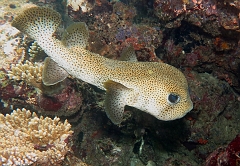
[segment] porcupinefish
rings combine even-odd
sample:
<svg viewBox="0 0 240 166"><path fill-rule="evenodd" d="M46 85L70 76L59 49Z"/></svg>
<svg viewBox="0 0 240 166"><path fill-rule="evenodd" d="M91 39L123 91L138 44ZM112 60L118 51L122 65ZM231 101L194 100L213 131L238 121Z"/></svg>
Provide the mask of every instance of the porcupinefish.
<svg viewBox="0 0 240 166"><path fill-rule="evenodd" d="M35 40L49 57L45 59L43 74L43 83L46 85L53 85L65 79L69 74L74 77L96 86L101 89L106 91L105 110L109 118L114 124L118 124L122 122L124 113L124 108L126 105L131 106L155 116L157 119L165 121L174 120L182 117L193 108L193 104L190 98L187 81L182 72L176 68L165 63L153 62L138 62L134 51L132 47L127 48L123 53L123 60L114 60L103 57L86 49L89 36L87 27L85 23L81 22L74 23L67 27L63 35L61 40L56 39L53 34L57 29L62 20L59 13L49 8L41 7L33 7L25 10L21 13L13 20L12 25Z"/></svg>

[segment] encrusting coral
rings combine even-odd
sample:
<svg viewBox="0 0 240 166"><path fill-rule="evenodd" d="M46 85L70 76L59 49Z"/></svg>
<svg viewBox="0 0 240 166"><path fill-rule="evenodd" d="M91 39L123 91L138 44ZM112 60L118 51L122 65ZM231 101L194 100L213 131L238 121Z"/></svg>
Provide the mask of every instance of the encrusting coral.
<svg viewBox="0 0 240 166"><path fill-rule="evenodd" d="M30 111L23 108L22 110L20 109L15 110L9 115L8 113L5 117L3 114L0 114L0 165L32 165L30 164L39 165L59 165L63 162L64 158L68 151L70 151L70 147L68 146L69 138L72 134L74 132L70 130L71 126L66 119L64 123L60 122L60 119L56 117L52 119L48 117L45 118L36 116L36 113L31 113Z"/></svg>
<svg viewBox="0 0 240 166"><path fill-rule="evenodd" d="M27 61L23 64L24 63L16 64L12 64L11 66L11 70L7 72L9 73L7 74L10 79L18 80L22 80L31 85L35 87L40 87L41 85L42 79L42 75L43 65L42 65L39 63L33 63L29 61Z"/></svg>

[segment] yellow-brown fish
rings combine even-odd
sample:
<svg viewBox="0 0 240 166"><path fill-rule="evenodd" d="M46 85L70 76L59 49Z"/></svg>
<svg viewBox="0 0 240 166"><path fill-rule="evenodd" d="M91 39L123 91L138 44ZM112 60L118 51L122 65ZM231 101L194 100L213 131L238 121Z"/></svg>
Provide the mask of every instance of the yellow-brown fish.
<svg viewBox="0 0 240 166"><path fill-rule="evenodd" d="M137 62L136 56L132 47L130 47L124 51L123 56L130 61L119 61L106 58L95 53L90 52L86 48L88 41L88 28L84 22L74 23L68 27L64 33L61 41L52 36L61 22L61 17L59 13L51 9L43 7L33 7L25 10L13 20L12 25L35 40L41 47L49 57L45 61L45 65L43 73L43 83L46 85L53 85L65 79L69 74L75 77L106 91L105 109L108 116L114 124L118 124L122 122L125 105L132 106L150 114L161 120L167 121L177 119L182 117L191 110L193 106L188 90L188 85L183 73L173 66L164 63L152 62Z"/></svg>

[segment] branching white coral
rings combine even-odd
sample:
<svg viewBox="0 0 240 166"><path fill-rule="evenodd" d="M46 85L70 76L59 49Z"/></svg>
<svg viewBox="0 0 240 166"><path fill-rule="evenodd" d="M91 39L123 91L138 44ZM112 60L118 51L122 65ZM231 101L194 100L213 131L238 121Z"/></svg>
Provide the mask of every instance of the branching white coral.
<svg viewBox="0 0 240 166"><path fill-rule="evenodd" d="M42 75L43 65L39 63L34 63L34 64L29 61L27 61L23 64L22 63L18 64L12 64L11 66L11 70L7 72L9 73L7 74L10 79L18 80L22 80L31 85L37 87L41 86L36 84L41 84L42 80Z"/></svg>
<svg viewBox="0 0 240 166"><path fill-rule="evenodd" d="M28 50L29 55L33 58L35 58L37 55L38 54L41 52L42 52L42 50L40 46L38 45L36 41L34 41L31 45L29 49Z"/></svg>
<svg viewBox="0 0 240 166"><path fill-rule="evenodd" d="M47 117L43 118L41 115L40 119L35 113L31 113L29 110L23 109L18 109L13 111L10 115L6 115L0 114L0 165L29 165L33 164L38 165L59 165L63 161L66 154L70 149L66 141L70 135L74 132L70 130L71 126L66 119L64 123L60 122L60 119L56 117L53 119Z"/></svg>

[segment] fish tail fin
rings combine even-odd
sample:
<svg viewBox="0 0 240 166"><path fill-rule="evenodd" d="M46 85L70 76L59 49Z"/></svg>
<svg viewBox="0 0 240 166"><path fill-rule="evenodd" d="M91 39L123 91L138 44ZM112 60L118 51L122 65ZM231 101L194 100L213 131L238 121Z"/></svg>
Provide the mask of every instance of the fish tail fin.
<svg viewBox="0 0 240 166"><path fill-rule="evenodd" d="M32 38L38 41L41 39L52 37L53 33L57 30L58 27L61 22L61 18L60 14L53 10L49 8L43 7L33 7L25 10L20 14L13 20L12 25L13 26L22 32L28 35Z"/></svg>

